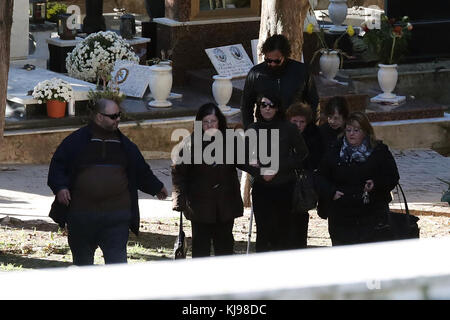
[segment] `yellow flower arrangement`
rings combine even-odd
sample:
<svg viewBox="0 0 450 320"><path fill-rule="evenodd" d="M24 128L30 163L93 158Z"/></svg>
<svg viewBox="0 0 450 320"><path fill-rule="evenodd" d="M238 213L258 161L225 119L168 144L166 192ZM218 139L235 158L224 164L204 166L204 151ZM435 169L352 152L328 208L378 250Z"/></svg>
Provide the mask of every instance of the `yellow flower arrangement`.
<svg viewBox="0 0 450 320"><path fill-rule="evenodd" d="M356 34L352 25L349 25L344 33L336 39L334 43L332 48L329 48L325 40L323 28L319 27L319 32L316 32L318 38L320 42L321 48L314 52L311 62L312 63L318 54L321 53L335 51L337 52L340 59L340 69L342 66L342 55L347 56L345 57L351 58L346 53L338 48L339 41L347 34L352 37ZM307 26L306 31L309 35L314 33L314 26L311 22Z"/></svg>

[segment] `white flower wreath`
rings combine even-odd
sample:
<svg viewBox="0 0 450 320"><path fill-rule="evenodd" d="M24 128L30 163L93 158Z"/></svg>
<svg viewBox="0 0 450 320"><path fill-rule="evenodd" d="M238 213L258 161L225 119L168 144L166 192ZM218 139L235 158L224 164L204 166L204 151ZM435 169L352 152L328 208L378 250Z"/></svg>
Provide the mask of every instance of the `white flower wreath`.
<svg viewBox="0 0 450 320"><path fill-rule="evenodd" d="M34 88L32 95L34 99L38 100L39 105L46 102L50 100L69 101L74 97L74 93L71 85L67 82L63 80L57 78L53 78L50 80L46 80L38 83Z"/></svg>
<svg viewBox="0 0 450 320"><path fill-rule="evenodd" d="M76 46L68 55L66 59L66 67L70 76L81 80L93 82L97 81L101 75L108 75L112 72L114 65L117 60L126 60L138 63L139 58L133 51L130 45L121 37L114 32L110 31L105 32L101 31L90 35L80 42Z"/></svg>

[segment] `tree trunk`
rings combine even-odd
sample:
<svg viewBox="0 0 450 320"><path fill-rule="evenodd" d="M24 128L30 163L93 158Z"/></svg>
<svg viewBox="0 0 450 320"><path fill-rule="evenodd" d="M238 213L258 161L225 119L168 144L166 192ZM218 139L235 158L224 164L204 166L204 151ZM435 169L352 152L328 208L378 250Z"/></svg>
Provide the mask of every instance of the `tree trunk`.
<svg viewBox="0 0 450 320"><path fill-rule="evenodd" d="M308 10L310 6L309 0L297 0L293 1L289 0L262 0L260 30L258 46L258 60L262 61L262 56L260 53L260 49L265 40L274 34L283 34L288 38L291 44L292 51L291 58L295 60L301 61L303 41L303 31L304 21L307 15Z"/></svg>
<svg viewBox="0 0 450 320"><path fill-rule="evenodd" d="M1 0L0 3L0 147L3 141L4 124L5 116L7 89L9 68L10 54L10 43L13 9L14 0Z"/></svg>

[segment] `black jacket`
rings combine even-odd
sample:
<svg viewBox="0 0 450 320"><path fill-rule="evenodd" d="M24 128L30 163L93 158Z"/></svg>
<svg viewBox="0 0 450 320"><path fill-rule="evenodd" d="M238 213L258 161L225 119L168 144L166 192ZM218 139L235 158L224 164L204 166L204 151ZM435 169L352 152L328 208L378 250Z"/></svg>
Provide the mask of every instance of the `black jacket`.
<svg viewBox="0 0 450 320"><path fill-rule="evenodd" d="M227 163L226 146L226 140L224 144L223 159L222 164L210 164L202 163L194 164L194 156L195 142L193 133L188 140L183 141L181 145L183 148L179 151L180 161L172 166L172 194L173 210L178 211L182 211L187 219L193 221L200 223L227 223L235 218L243 215L243 203L240 191L240 185L237 174L236 168L246 171L250 171L254 174L260 171L245 164L237 164L237 148L235 148L233 163ZM191 159L189 163L183 163L182 159L185 152L187 156L183 160ZM202 142L203 145L202 152L209 142Z"/></svg>
<svg viewBox="0 0 450 320"><path fill-rule="evenodd" d="M79 169L77 164L78 157L89 143L92 136L91 124L77 130L64 139L55 151L50 164L48 178L48 185L52 190L55 195L62 189L67 188L71 191ZM164 187L163 183L155 176L143 157L137 146L119 131L121 144L127 157L127 165L128 188L130 193L131 205L131 213L130 230L138 236L139 230L140 215L138 204L138 189L154 196ZM61 225L63 222L56 221ZM61 208L60 204L55 206Z"/></svg>
<svg viewBox="0 0 450 320"><path fill-rule="evenodd" d="M315 124L311 122L306 127L302 133L302 135L307 146L309 152L307 157L303 162L304 169L311 171L318 169L321 160L324 152L322 146L322 139L319 128Z"/></svg>
<svg viewBox="0 0 450 320"><path fill-rule="evenodd" d="M276 142L279 149L278 158L279 156L279 168L277 174L270 182L266 182L261 175L255 176L255 181L264 184L276 185L279 184L287 183L296 179L295 169L301 169L303 160L308 156L308 149L301 134L295 125L286 120L275 120L267 122L265 121L260 121L250 124L248 130L256 130L256 134L258 139L258 149L260 145L261 132L260 129L266 129L268 133L267 146L268 154L272 155L273 146L272 146L270 137L271 131L275 129L279 130L279 140ZM249 146L250 150L256 146Z"/></svg>
<svg viewBox="0 0 450 320"><path fill-rule="evenodd" d="M380 210L384 210L392 199L390 193L395 187L399 180L399 173L394 158L386 145L379 141L366 161L362 163L352 163L348 164L341 161L339 155L343 140L341 138L337 144L330 148L324 157L320 165L318 178L319 184L319 196L318 213L323 218L329 217L333 215L335 219L351 219L355 217L374 215L380 214ZM364 204L362 198L365 182L370 179L374 180L374 188L369 194L370 204ZM337 200L332 200L336 191L344 192L344 196Z"/></svg>
<svg viewBox="0 0 450 320"><path fill-rule="evenodd" d="M246 79L241 102L241 108L243 124L246 129L254 120L254 108L257 96L260 94L270 94L279 98L281 102L282 111L285 112L290 105L295 101L306 101L311 107L315 116L319 100L318 95L313 78L310 76L307 65L288 58L283 68L279 73L272 72L265 62L259 64L253 67L249 72Z"/></svg>
<svg viewBox="0 0 450 320"><path fill-rule="evenodd" d="M341 128L335 130L335 129L331 128L327 121L326 123L323 124L319 126L319 130L321 135L322 148L322 152L325 154L328 150L331 147L337 143L338 143L338 137L342 132L343 134L343 129Z"/></svg>

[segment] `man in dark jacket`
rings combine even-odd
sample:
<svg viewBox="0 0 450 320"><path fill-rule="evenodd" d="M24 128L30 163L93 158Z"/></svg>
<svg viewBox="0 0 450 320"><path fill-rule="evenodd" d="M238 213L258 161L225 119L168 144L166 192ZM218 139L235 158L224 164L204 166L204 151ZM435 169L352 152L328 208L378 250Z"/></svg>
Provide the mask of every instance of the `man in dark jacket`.
<svg viewBox="0 0 450 320"><path fill-rule="evenodd" d="M319 100L318 94L313 80L305 64L288 58L291 52L290 43L284 35L273 35L266 40L262 47L262 52L265 57L265 61L253 67L249 72L247 76L243 92L241 104L241 109L243 124L246 129L254 120L254 110L256 99L259 94L267 94L277 97L281 102L281 111L284 113L291 104L296 101L301 102L306 102L312 107L314 120Z"/></svg>
<svg viewBox="0 0 450 320"><path fill-rule="evenodd" d="M101 99L95 104L92 121L87 125L74 132L64 139L53 155L49 169L48 184L56 196L56 201L67 207L65 220L68 228L68 240L73 256L73 264L78 265L93 265L95 249L100 246L106 263L127 263L126 247L130 228L137 235L139 231L138 189L152 195L157 195L158 199L166 199L167 191L162 182L155 176L136 145L120 132L118 128L121 113L118 104L111 100Z"/></svg>

